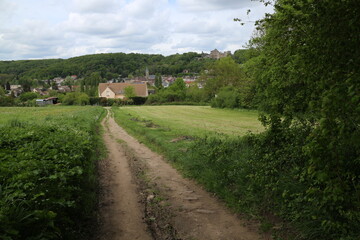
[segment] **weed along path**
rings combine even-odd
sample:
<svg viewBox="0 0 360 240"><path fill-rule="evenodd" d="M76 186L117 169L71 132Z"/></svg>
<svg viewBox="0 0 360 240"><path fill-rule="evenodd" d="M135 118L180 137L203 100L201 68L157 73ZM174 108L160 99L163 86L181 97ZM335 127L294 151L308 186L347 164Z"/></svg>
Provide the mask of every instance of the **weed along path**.
<svg viewBox="0 0 360 240"><path fill-rule="evenodd" d="M265 239L257 231L257 227L249 227L246 222L241 220L227 209L224 205L194 182L183 177L159 155L140 143L119 126L109 114L106 126L105 141L110 152L108 166L110 173L109 181L112 185L109 190L109 205L102 206L105 210L105 220L107 225L105 231L123 233L125 237L117 239L149 239L141 218L144 215L153 239L212 240L252 240ZM137 186L131 181L129 165L132 170ZM142 199L143 206L139 206L136 190ZM128 164L124 162L119 163L120 159L127 157ZM134 234L132 238L126 238L125 234ZM122 148L118 145L127 145ZM139 178L139 170L142 174ZM141 213L142 208L146 211ZM129 225L130 221L134 225ZM125 227L130 229L121 229Z"/></svg>
<svg viewBox="0 0 360 240"><path fill-rule="evenodd" d="M101 191L100 204L100 231L98 239L105 240L148 240L152 239L151 235L147 230L147 226L143 219L143 208L138 195L137 186L133 180L127 157L123 150L114 137L112 119L108 124L109 118L109 111L107 117L102 122L105 132L103 137L108 151L108 158L100 163L99 170Z"/></svg>

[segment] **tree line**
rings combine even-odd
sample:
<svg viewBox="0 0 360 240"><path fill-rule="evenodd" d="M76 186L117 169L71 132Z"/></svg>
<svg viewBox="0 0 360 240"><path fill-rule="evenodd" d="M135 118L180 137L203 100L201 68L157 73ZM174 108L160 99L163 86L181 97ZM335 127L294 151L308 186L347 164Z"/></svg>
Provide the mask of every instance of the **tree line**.
<svg viewBox="0 0 360 240"><path fill-rule="evenodd" d="M89 76L96 71L101 77L108 80L119 77L127 77L131 75L136 76L144 76L146 66L151 73L156 73L164 75L174 75L181 74L185 69L191 73L197 73L201 71L207 63L214 60L202 58L201 54L190 52L188 53L165 56L158 54L138 54L132 53L128 54L122 53L113 53L88 55L66 59L27 60L13 61L0 61L0 82L2 86L8 81L12 83L18 83L27 80L36 80L52 79L56 77L64 77L74 75L81 77Z"/></svg>

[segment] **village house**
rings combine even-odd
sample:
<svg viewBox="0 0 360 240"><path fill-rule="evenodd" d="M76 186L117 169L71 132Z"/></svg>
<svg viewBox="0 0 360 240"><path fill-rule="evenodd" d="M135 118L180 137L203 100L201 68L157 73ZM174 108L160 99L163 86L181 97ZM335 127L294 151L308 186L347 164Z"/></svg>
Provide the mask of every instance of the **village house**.
<svg viewBox="0 0 360 240"><path fill-rule="evenodd" d="M35 93L39 93L38 94L43 96L45 95L48 95L48 93L47 89L41 88L32 88L31 91Z"/></svg>
<svg viewBox="0 0 360 240"><path fill-rule="evenodd" d="M21 85L10 85L10 89L11 91L19 89L23 88L22 87Z"/></svg>
<svg viewBox="0 0 360 240"><path fill-rule="evenodd" d="M64 81L66 79L59 77L55 78L52 80L55 81L56 85L60 86Z"/></svg>
<svg viewBox="0 0 360 240"><path fill-rule="evenodd" d="M60 93L67 93L72 91L70 87L68 86L58 86L58 90L56 90Z"/></svg>
<svg viewBox="0 0 360 240"><path fill-rule="evenodd" d="M100 83L98 87L99 97L111 98L114 99L124 99L125 97L125 88L130 86L134 88L134 93L135 91L136 96L143 97L147 97L148 95L147 83L138 83L134 84L130 83Z"/></svg>

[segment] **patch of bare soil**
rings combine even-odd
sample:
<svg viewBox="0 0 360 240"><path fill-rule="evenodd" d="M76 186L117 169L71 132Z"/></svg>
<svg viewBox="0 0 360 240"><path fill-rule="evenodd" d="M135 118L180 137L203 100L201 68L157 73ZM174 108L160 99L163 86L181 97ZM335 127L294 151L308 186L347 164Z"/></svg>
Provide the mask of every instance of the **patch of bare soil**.
<svg viewBox="0 0 360 240"><path fill-rule="evenodd" d="M105 128L105 133L103 137L108 151L108 158L100 162L99 167L100 185L101 191L99 209L99 233L96 239L103 240L111 240L115 239L130 240L138 239L141 240L148 240L152 239L150 232L147 229L147 225L144 219L144 207L138 194L137 184L133 179L132 174L125 151L113 136L113 126L108 127L107 122L109 118L109 113L107 117L102 123Z"/></svg>
<svg viewBox="0 0 360 240"><path fill-rule="evenodd" d="M159 155L155 153L128 134L115 122L113 118L109 118L107 135L111 133L115 138L127 144L126 151L131 153L132 166L138 176L138 181L142 186L142 198L145 205L146 220L152 230L153 237L156 239L179 239L188 240L193 239L202 240L250 240L267 239L267 237L258 233L257 227L244 220L239 219L239 217L229 211L220 201L204 190L197 184L189 179L185 179L169 164ZM107 202L110 206L105 205L109 210L118 205L116 212L112 210L107 213L110 220L110 225L103 230L111 232L113 228L119 233L127 229L122 229L121 224L126 224L127 221L120 220L127 214L131 215L134 214L139 224L130 226L133 230L126 232L135 234L135 227L137 233L143 232L145 238L131 238L134 239L147 239L145 228L141 223L141 207L137 206L129 206L124 209L120 203L114 202L119 198L129 198L125 195L134 194L135 187L131 181L131 175L124 179L123 175L129 175L128 171L121 170L121 168L127 169L129 166L121 167L112 162L110 162L111 178L116 178L116 184L114 180L110 180L110 183L114 184L114 189L110 186L111 196ZM122 158L124 152L118 150L117 146L105 136L106 144L115 151L110 155L110 158ZM136 196L135 196L122 203L137 202ZM131 239L123 237L118 239ZM128 183L120 183L125 180ZM168 232L165 235L160 232ZM119 185L129 185L121 187ZM161 234L156 234L157 230ZM115 188L117 184L119 188Z"/></svg>

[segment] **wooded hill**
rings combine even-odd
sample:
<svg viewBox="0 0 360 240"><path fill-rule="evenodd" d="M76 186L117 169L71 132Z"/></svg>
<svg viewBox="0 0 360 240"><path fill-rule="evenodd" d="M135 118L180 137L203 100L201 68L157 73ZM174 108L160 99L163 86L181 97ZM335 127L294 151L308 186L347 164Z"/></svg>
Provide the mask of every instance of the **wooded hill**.
<svg viewBox="0 0 360 240"><path fill-rule="evenodd" d="M203 58L201 54L190 52L191 53L177 54L165 57L161 55L139 54L132 53L128 54L122 53L113 53L88 55L66 59L27 60L11 61L0 61L0 79L8 81L24 78L37 79L47 79L57 77L65 77L71 75L85 76L89 75L93 72L99 72L102 78L110 79L117 76L126 77L129 75L144 75L147 66L151 75L156 73L163 74L176 75L186 70L190 72L200 72L207 63L215 61L213 59Z"/></svg>

